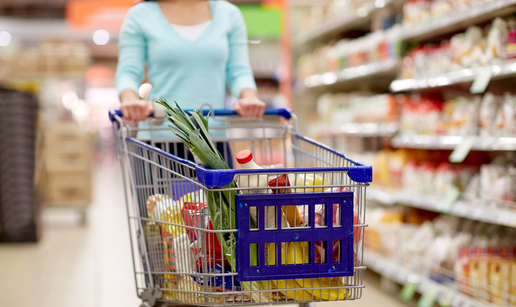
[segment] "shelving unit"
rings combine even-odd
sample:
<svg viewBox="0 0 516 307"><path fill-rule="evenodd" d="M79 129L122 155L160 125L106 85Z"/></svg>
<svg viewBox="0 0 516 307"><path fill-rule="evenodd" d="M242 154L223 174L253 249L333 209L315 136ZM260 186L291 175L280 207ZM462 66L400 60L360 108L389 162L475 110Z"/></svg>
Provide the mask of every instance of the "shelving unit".
<svg viewBox="0 0 516 307"><path fill-rule="evenodd" d="M381 275L386 277L400 284L405 284L409 279L414 280L418 280L417 292L424 293L434 288L438 292L438 296L453 296L452 306L471 307L490 307L491 305L477 301L461 293L456 289L450 286L438 283L425 276L418 274L407 269L403 266L392 261L386 258L366 250L364 253L364 263L369 269L374 271Z"/></svg>
<svg viewBox="0 0 516 307"><path fill-rule="evenodd" d="M384 123L380 124L376 123L345 123L337 128L333 129L329 127L325 128L324 132L329 135L344 135L360 137L390 137L396 134L399 127L397 123Z"/></svg>
<svg viewBox="0 0 516 307"><path fill-rule="evenodd" d="M404 27L400 39L407 40L415 40L420 41L435 37L463 29L469 26L491 20L498 16L509 14L516 11L516 0L503 0L499 1L480 2L472 7L465 7L460 12L437 18L426 20L423 24L409 27Z"/></svg>
<svg viewBox="0 0 516 307"><path fill-rule="evenodd" d="M392 59L384 62L375 62L355 67L347 68L337 72L329 72L325 73L312 75L304 79L304 85L308 88L313 88L348 82L357 82L372 78L384 76L390 76L395 77L399 63L399 61Z"/></svg>
<svg viewBox="0 0 516 307"><path fill-rule="evenodd" d="M459 84L464 83L473 82L478 75L485 73L492 73L492 79L503 79L516 76L516 61L512 61L508 62L505 62L495 65L477 68L469 68L451 72L428 78L422 78L400 79L394 80L389 87L392 92L397 93L417 90L421 90Z"/></svg>
<svg viewBox="0 0 516 307"><path fill-rule="evenodd" d="M497 207L496 204L489 204L480 200L476 201L472 201L460 200L454 203L451 207L445 208L445 202L444 198L431 195L424 195L417 193L406 191L396 191L378 188L379 187L368 187L367 199L389 205L399 204L435 212L442 212L469 219L510 227L516 227L516 211L507 210Z"/></svg>
<svg viewBox="0 0 516 307"><path fill-rule="evenodd" d="M473 143L472 150L483 151L509 151L516 150L516 137L488 137L472 136L468 137L458 136L441 136L419 135L397 135L392 139L391 143L392 147L401 148L430 149L437 150L453 150L467 139L472 139Z"/></svg>
<svg viewBox="0 0 516 307"><path fill-rule="evenodd" d="M493 62L497 64L480 67L472 67L437 75L429 70L421 73L420 78L397 79L401 62L399 59L385 62L368 64L333 72L325 72L311 75L298 81L304 84L307 96L323 92L329 94L321 99L322 111L326 110L326 104L345 104L348 98L344 95L338 96L341 92L356 91L362 94L367 91L379 94L388 92L397 93L422 91L422 95L431 94L447 87L466 93L470 83L487 75L495 84L489 89L496 93L499 88L504 87L516 76L516 60ZM371 158L370 152L380 149L389 142L394 148L409 148L433 150L454 150L459 146L471 142L473 151L500 151L489 156L502 156L504 151L516 151L516 137L444 136L416 135L403 135L398 133L400 127L396 124L344 123L334 120L332 125L322 119L319 131L321 138L338 142L342 139L333 136L356 137L343 147L367 152L367 158ZM516 208L493 201L479 200L468 200L463 194L458 200L448 197L409 191L383 189L373 185L367 191L367 202L374 201L389 206L402 205L455 216L481 222L508 227L516 228ZM516 0L481 1L459 8L455 7L446 14L436 18L429 18L419 24L402 26L396 39L407 42L410 50L411 42L436 43L468 28L473 25L483 26L498 16L503 17L516 12ZM296 36L294 41L308 49L314 47L315 43L329 42L319 50L315 50L300 62L304 71L312 71L307 63L320 67L332 66L332 62L325 66L322 61L335 58L347 60L339 47L332 49L329 38L357 37L353 30L363 31L366 23L372 20L373 13L379 11L385 4L395 8L394 1L380 1L381 5L365 8L359 13L353 12L321 24ZM429 278L430 274L422 270L417 272L407 268L418 268L382 256L367 250L364 253L364 264L370 269L400 284L404 284L411 280L418 280L417 292L423 294L431 290L438 291L438 298L444 296L452 298L452 306L470 307L495 306L495 303L482 302L460 292L456 285L442 284ZM384 161L393 157L396 151L390 149L385 151ZM385 234L386 242L395 242L388 239L405 237ZM376 85L379 76L386 82L384 88ZM371 225L378 233L380 240L384 239L381 228L376 229ZM411 231L415 225L409 225L406 230ZM444 222L448 222L450 217L442 217ZM357 40L357 49L363 46ZM378 139L364 139L369 137L378 137ZM399 13L398 6L393 14ZM424 260L414 259L415 263ZM427 248L425 252L436 249ZM455 275L459 280L462 275ZM473 223L477 226L488 226ZM342 46L348 46L346 41ZM390 84L388 91L386 84ZM348 53L354 55L352 50Z"/></svg>
<svg viewBox="0 0 516 307"><path fill-rule="evenodd" d="M318 26L304 32L298 33L295 37L295 43L299 45L312 43L323 40L340 32L344 32L348 30L365 26L371 21L373 14L382 8L394 2L394 0L377 0L377 1L366 4L355 11L344 15L340 15Z"/></svg>

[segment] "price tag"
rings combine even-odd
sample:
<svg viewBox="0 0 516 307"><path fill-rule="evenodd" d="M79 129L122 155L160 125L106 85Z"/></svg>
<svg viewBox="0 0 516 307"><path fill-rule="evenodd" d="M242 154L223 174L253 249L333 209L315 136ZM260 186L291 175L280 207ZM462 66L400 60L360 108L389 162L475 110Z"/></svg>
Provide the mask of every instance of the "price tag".
<svg viewBox="0 0 516 307"><path fill-rule="evenodd" d="M437 289L432 287L423 293L417 304L417 307L433 307L439 293Z"/></svg>
<svg viewBox="0 0 516 307"><path fill-rule="evenodd" d="M460 163L464 161L464 160L471 150L474 144L476 139L473 137L466 137L468 138L464 138L462 142L455 148L449 157L449 161L453 163Z"/></svg>
<svg viewBox="0 0 516 307"><path fill-rule="evenodd" d="M484 70L478 74L470 88L470 93L473 94L479 94L484 93L493 75L493 71L489 68Z"/></svg>
<svg viewBox="0 0 516 307"><path fill-rule="evenodd" d="M447 190L442 201L442 205L440 209L441 212L449 214L452 210L459 197L460 193L459 189L456 186L452 185Z"/></svg>
<svg viewBox="0 0 516 307"><path fill-rule="evenodd" d="M400 297L402 300L407 302L412 300L417 290L419 283L419 276L415 275L410 275L407 279L407 281L403 286L400 293Z"/></svg>

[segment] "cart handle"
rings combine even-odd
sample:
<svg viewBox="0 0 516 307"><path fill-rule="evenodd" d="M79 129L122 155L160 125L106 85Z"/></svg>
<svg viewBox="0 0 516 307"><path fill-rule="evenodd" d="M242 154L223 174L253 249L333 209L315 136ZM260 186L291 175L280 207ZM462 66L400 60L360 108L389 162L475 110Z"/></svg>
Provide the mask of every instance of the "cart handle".
<svg viewBox="0 0 516 307"><path fill-rule="evenodd" d="M293 117L293 113L290 109L286 108L280 108L278 109L266 109L264 115L275 115L280 116L288 120L289 120ZM214 109L211 115L220 116L237 116L238 113L231 109ZM109 117L112 123L115 121L115 117L123 118L122 112L120 110L110 109L109 112ZM200 111L205 117L211 110L204 109ZM194 111L192 110L185 110L185 112ZM154 115L152 114L148 117L153 117Z"/></svg>

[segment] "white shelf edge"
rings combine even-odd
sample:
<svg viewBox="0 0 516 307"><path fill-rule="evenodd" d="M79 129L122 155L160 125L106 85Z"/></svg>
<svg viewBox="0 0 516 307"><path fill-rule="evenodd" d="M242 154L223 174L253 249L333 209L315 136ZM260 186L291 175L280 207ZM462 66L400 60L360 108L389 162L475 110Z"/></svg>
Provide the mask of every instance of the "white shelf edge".
<svg viewBox="0 0 516 307"><path fill-rule="evenodd" d="M397 123L345 123L338 126L330 126L324 128L324 133L328 135L336 136L341 135L363 137L389 137L393 136L398 132L399 126Z"/></svg>
<svg viewBox="0 0 516 307"><path fill-rule="evenodd" d="M430 78L421 78L397 79L392 82L390 86L390 90L395 93L410 91L414 90L427 89L446 86L474 81L479 74L484 72L491 71L493 75L493 78L507 78L516 74L516 61L507 61L499 64L476 68L468 68L457 71L450 72Z"/></svg>
<svg viewBox="0 0 516 307"><path fill-rule="evenodd" d="M472 150L485 151L505 151L516 150L516 137L487 137L473 136L469 137L457 136L442 136L420 135L396 135L391 142L392 147L401 148L432 149L453 150L467 138L475 138Z"/></svg>
<svg viewBox="0 0 516 307"><path fill-rule="evenodd" d="M493 207L485 206L479 203L472 205L474 202L459 200L454 205L449 213L451 215L478 221L510 227L516 227L516 211L497 209ZM443 199L426 195L422 196L416 193L409 193L402 191L390 191L373 187L369 187L366 194L368 200L375 201L389 205L400 204L431 211L438 212L443 212L441 205Z"/></svg>
<svg viewBox="0 0 516 307"><path fill-rule="evenodd" d="M400 61L396 59L390 59L382 62L375 62L362 65L356 67L346 68L337 72L328 72L321 74L316 74L309 76L304 79L304 85L308 88L313 88L323 86L331 85L345 81L348 81L377 76L385 73L394 72Z"/></svg>
<svg viewBox="0 0 516 307"><path fill-rule="evenodd" d="M414 39L425 36L431 36L431 34L437 32L441 34L449 32L443 30L477 18L488 15L502 9L507 8L516 4L516 0L508 0L496 1L492 0L477 4L472 7L466 7L462 8L461 12L448 15L449 16L440 17L425 21L424 24L412 26L405 26L399 39L406 40Z"/></svg>
<svg viewBox="0 0 516 307"><path fill-rule="evenodd" d="M384 257L376 254L365 249L363 259L366 266L373 271L390 279L395 281L400 284L405 284L409 276L416 275L419 277L419 283L417 292L422 293L431 288L436 288L440 295L446 295L452 292L455 297L453 304L453 306L473 307L489 307L494 305L479 302L461 293L455 288L442 284L436 282L423 275L417 274L399 264L395 263Z"/></svg>

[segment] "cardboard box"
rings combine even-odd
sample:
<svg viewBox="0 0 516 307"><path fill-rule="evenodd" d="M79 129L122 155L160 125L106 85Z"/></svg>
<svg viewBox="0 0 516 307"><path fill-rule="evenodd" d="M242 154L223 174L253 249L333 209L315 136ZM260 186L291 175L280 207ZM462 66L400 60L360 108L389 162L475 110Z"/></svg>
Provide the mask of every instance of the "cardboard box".
<svg viewBox="0 0 516 307"><path fill-rule="evenodd" d="M85 173L67 174L51 174L48 178L48 183L47 200L50 201L60 202L73 201L80 201L91 202L91 174L86 172Z"/></svg>
<svg viewBox="0 0 516 307"><path fill-rule="evenodd" d="M50 154L50 153L46 155L45 162L45 167L48 172L74 172L89 171L92 166L92 160L91 155L87 154L79 153L72 153Z"/></svg>

